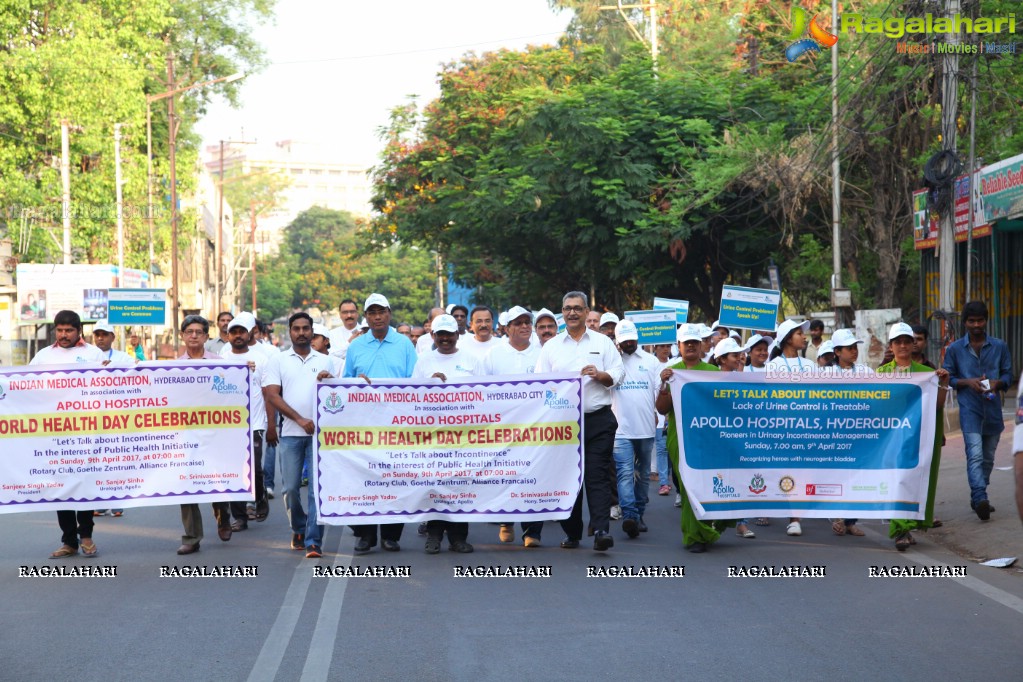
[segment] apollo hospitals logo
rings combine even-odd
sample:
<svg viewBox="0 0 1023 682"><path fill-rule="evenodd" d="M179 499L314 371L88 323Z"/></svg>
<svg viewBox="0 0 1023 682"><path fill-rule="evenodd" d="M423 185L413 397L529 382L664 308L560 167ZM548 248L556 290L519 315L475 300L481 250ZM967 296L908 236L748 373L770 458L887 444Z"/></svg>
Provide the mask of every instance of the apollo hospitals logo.
<svg viewBox="0 0 1023 682"><path fill-rule="evenodd" d="M241 388L238 385L228 382L222 374L214 374L211 385L211 391L221 394L234 394L243 392Z"/></svg>
<svg viewBox="0 0 1023 682"><path fill-rule="evenodd" d="M823 49L829 49L837 43L839 37L830 33L819 26L816 20L818 15L814 14L812 18L806 10L797 6L792 8L792 21L793 27L788 39L793 42L786 48L785 54L788 61L793 62L807 52L815 52L819 54Z"/></svg>
<svg viewBox="0 0 1023 682"><path fill-rule="evenodd" d="M571 402L564 398L559 397L556 392L546 389L544 406L553 409L568 409L572 407Z"/></svg>
<svg viewBox="0 0 1023 682"><path fill-rule="evenodd" d="M732 486L726 485L724 477L722 473L718 473L712 477L713 488L712 489L713 494L720 498L738 498L739 495Z"/></svg>
<svg viewBox="0 0 1023 682"><path fill-rule="evenodd" d="M324 411L331 414L336 414L342 412L345 407L345 403L339 394L335 391L331 391L324 402L323 407Z"/></svg>

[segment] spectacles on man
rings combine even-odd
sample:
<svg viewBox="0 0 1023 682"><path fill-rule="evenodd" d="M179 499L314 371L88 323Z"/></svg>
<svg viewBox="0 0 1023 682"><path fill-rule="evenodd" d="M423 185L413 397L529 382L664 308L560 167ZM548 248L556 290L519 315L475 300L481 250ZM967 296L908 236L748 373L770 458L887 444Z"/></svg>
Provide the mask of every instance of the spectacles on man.
<svg viewBox="0 0 1023 682"><path fill-rule="evenodd" d="M188 329L183 332L183 335L188 336L200 336L208 333L200 329Z"/></svg>
<svg viewBox="0 0 1023 682"><path fill-rule="evenodd" d="M563 313L580 313L587 309L583 306L564 306L562 309Z"/></svg>

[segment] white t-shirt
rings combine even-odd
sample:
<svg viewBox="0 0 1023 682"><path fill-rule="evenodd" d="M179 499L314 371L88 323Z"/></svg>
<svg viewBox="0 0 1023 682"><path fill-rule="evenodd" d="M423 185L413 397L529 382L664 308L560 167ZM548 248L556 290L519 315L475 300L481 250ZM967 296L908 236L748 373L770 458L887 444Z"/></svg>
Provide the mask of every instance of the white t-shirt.
<svg viewBox="0 0 1023 682"><path fill-rule="evenodd" d="M460 349L451 354L443 354L435 350L429 352L419 357L412 374L412 379L424 379L432 377L437 372L443 373L447 379L482 375L478 361L475 357Z"/></svg>
<svg viewBox="0 0 1023 682"><path fill-rule="evenodd" d="M415 347L417 354L422 355L433 350L433 339L429 333L424 333L417 341ZM462 340L460 337L460 344Z"/></svg>
<svg viewBox="0 0 1023 682"><path fill-rule="evenodd" d="M1013 453L1023 453L1023 374L1021 374L1018 384L1017 397L1017 403L1016 424L1014 428L1013 449Z"/></svg>
<svg viewBox="0 0 1023 682"><path fill-rule="evenodd" d="M767 366L765 363L765 367L757 368L750 364L744 367L743 371L748 372L767 372Z"/></svg>
<svg viewBox="0 0 1023 682"><path fill-rule="evenodd" d="M111 348L108 352L100 350L103 356L104 361L109 360L108 366L119 366L117 367L134 366L138 362L136 357L118 349Z"/></svg>
<svg viewBox="0 0 1023 682"><path fill-rule="evenodd" d="M268 361L268 357L251 345L244 354L229 353L224 359L232 363L246 364L251 361L255 364L255 369L251 373L251 407L250 422L252 431L265 430L267 425L267 420L264 399L262 393L262 387Z"/></svg>
<svg viewBox="0 0 1023 682"><path fill-rule="evenodd" d="M459 350L472 355L476 358L477 362L481 362L492 349L503 344L500 338L492 336L486 343L478 341L474 336L466 334L460 337L457 345Z"/></svg>
<svg viewBox="0 0 1023 682"><path fill-rule="evenodd" d="M258 342L247 347L249 351L253 351L260 354L267 360L273 355L279 353L279 349L271 344L262 342ZM220 356L226 359L230 358L233 354L232 346L228 342L219 352Z"/></svg>
<svg viewBox="0 0 1023 682"><path fill-rule="evenodd" d="M656 424L654 403L659 385L659 363L656 357L638 348L634 354L621 353L625 373L621 382L615 386L612 392L612 409L618 422L616 438L654 438Z"/></svg>
<svg viewBox="0 0 1023 682"><path fill-rule="evenodd" d="M815 372L818 368L817 364L799 356L792 358L788 358L783 355L780 355L767 363L765 369L773 370L776 372L788 372L792 373L799 372Z"/></svg>
<svg viewBox="0 0 1023 682"><path fill-rule="evenodd" d="M280 386L282 399L299 415L307 419L315 419L315 397L316 377L322 370L333 374L334 367L327 355L312 350L303 358L292 348L273 356L267 364L266 371L263 378L263 386ZM284 417L283 425L279 436L309 436L292 418Z"/></svg>
<svg viewBox="0 0 1023 682"><path fill-rule="evenodd" d="M329 331L329 337L332 351L336 348L346 347L350 342L352 334L358 329L358 325L349 331L343 324L334 328Z"/></svg>
<svg viewBox="0 0 1023 682"><path fill-rule="evenodd" d="M55 344L39 350L29 364L34 365L68 364L87 363L101 363L107 359L106 354L97 347L91 344L81 342L77 345L66 349Z"/></svg>
<svg viewBox="0 0 1023 682"><path fill-rule="evenodd" d="M540 346L531 344L523 351L517 350L508 343L500 343L488 352L481 363L482 375L513 375L533 373L540 353Z"/></svg>

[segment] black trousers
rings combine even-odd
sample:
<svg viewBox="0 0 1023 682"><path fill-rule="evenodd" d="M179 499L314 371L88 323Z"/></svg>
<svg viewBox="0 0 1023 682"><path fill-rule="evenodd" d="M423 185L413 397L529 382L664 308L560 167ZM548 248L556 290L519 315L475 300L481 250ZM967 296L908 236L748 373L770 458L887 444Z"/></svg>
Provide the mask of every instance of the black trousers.
<svg viewBox="0 0 1023 682"><path fill-rule="evenodd" d="M427 535L431 538L442 539L445 531L447 532L449 542L459 541L466 542L468 533L468 522L455 522L439 520L427 521Z"/></svg>
<svg viewBox="0 0 1023 682"><path fill-rule="evenodd" d="M57 512L58 523L62 533L62 543L73 548L79 548L79 536L83 539L91 538L94 525L92 510L86 511L61 510Z"/></svg>
<svg viewBox="0 0 1023 682"><path fill-rule="evenodd" d="M613 486L608 476L608 465L613 466L613 456L614 438L618 423L609 405L584 415L584 480L569 518L559 523L569 539L580 540L583 534L582 503L585 490L589 512L590 524L595 532L609 530Z"/></svg>
<svg viewBox="0 0 1023 682"><path fill-rule="evenodd" d="M266 516L269 511L269 504L264 481L264 474L262 464L264 430L255 430L252 437L255 469L255 499L257 515ZM247 503L236 501L230 503L230 513L236 520L247 520Z"/></svg>
<svg viewBox="0 0 1023 682"><path fill-rule="evenodd" d="M379 524L379 535L382 540L388 540L399 541L404 527L403 523L396 523L392 524ZM377 541L377 525L353 525L351 527L357 537L368 539L374 546Z"/></svg>

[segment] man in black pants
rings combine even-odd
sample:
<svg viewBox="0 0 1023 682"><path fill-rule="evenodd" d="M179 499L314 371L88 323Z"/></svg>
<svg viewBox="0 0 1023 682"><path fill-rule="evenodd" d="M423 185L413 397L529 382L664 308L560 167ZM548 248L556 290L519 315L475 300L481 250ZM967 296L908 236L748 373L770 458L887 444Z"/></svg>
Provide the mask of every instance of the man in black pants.
<svg viewBox="0 0 1023 682"><path fill-rule="evenodd" d="M611 389L622 381L624 368L620 355L613 342L598 331L588 330L585 323L589 309L586 293L572 290L563 297L563 315L567 330L543 345L536 367L536 373L573 372L583 377L582 393L584 417L584 485L594 536L594 550L605 551L613 546L613 539L609 533L609 513L612 502L612 484L606 472L613 466L613 446L617 422L611 410ZM583 533L582 508L583 490L580 491L570 517L560 522L566 535L560 547L569 549L578 547Z"/></svg>

